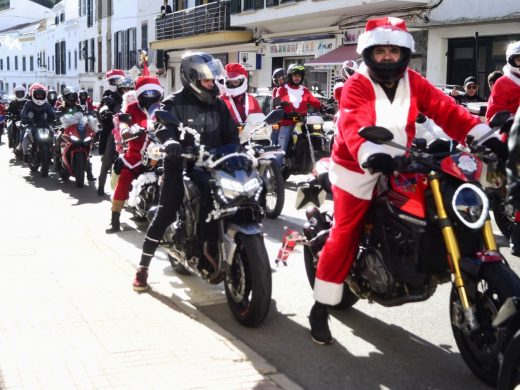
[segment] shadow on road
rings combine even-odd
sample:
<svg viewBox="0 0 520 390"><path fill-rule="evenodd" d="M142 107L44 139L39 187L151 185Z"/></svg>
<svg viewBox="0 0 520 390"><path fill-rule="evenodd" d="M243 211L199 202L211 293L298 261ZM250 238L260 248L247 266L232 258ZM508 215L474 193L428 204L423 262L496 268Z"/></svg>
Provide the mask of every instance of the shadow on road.
<svg viewBox="0 0 520 390"><path fill-rule="evenodd" d="M278 312L274 300L270 313L264 324L258 328L252 329L242 327L235 322L226 304L204 306L199 309L266 359L282 372L306 389L349 389L378 390L382 388L395 389L470 389L485 388L465 366L459 354L447 350L440 346L434 345L402 328L371 317L355 309L343 312L333 311L332 316L351 329L352 334L373 345L377 351L369 353L369 356L356 356L348 351L348 346L337 341L331 346L319 346L311 341L308 327L304 327L292 320L293 315Z"/></svg>

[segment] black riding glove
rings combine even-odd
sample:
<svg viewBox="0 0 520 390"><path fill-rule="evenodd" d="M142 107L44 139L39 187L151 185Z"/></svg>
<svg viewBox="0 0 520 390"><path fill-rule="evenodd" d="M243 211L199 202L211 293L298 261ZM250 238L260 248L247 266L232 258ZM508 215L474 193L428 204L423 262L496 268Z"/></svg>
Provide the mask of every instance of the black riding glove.
<svg viewBox="0 0 520 390"><path fill-rule="evenodd" d="M182 151L182 147L179 142L172 140L170 140L165 143L164 149L166 154L166 158L170 160L174 160L179 158L181 155Z"/></svg>
<svg viewBox="0 0 520 390"><path fill-rule="evenodd" d="M482 145L488 148L494 153L497 155L498 160L504 162L507 160L508 156L508 149L506 144L498 139L499 138L490 138L482 143Z"/></svg>
<svg viewBox="0 0 520 390"><path fill-rule="evenodd" d="M384 174L389 174L393 172L394 168L394 160L391 155L384 153L376 153L368 157L366 164L366 167L373 173L380 172Z"/></svg>

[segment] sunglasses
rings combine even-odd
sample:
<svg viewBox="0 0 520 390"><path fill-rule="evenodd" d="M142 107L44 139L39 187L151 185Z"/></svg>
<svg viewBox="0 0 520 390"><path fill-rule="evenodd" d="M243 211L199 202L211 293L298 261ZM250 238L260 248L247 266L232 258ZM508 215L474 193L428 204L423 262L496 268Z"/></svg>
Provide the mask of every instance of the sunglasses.
<svg viewBox="0 0 520 390"><path fill-rule="evenodd" d="M475 91L478 87L477 85L469 85L465 87L468 89L475 89Z"/></svg>

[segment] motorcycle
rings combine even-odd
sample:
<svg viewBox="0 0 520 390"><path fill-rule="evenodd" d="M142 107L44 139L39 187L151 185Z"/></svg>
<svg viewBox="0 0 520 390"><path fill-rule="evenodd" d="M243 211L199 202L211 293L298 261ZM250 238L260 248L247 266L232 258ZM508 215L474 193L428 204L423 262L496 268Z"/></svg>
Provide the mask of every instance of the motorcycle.
<svg viewBox="0 0 520 390"><path fill-rule="evenodd" d="M176 221L167 228L162 243L166 250L173 269L182 273L190 272L201 277L210 284L217 284L223 281L228 304L235 319L242 325L252 327L259 325L266 317L270 307L272 283L270 264L264 241L261 222L262 210L259 204L259 199L263 190L262 179L257 169L257 164L264 164L249 153L241 152L239 145L225 145L208 152L200 142L200 136L197 131L182 126L177 118L165 111L156 111L156 119L166 126L178 126L181 140L188 135L194 140L194 150L186 150L182 156L184 160L193 162L196 169L209 173L211 178L208 182L211 194L213 208L204 220L201 214L201 191L187 173L184 178L184 197ZM217 247L212 247L201 237L200 228L208 226L209 222L219 227L216 236ZM149 214L149 218L153 218L155 207Z"/></svg>
<svg viewBox="0 0 520 390"><path fill-rule="evenodd" d="M72 175L75 179L76 186L80 188L84 186L86 173L93 142L96 133L94 129L97 129L96 124L92 116L85 116L81 113L77 113L72 115L64 115L61 120L63 131L58 142L60 142L59 149L55 154L55 170L61 179L66 180Z"/></svg>
<svg viewBox="0 0 520 390"><path fill-rule="evenodd" d="M163 172L163 166L162 162L164 157L162 151L162 145L152 132L148 133L149 142L144 152L142 160L142 165L145 171L132 181L132 188L129 194L128 206L136 221L142 221L146 220L147 215L150 209L159 202L159 198L161 179Z"/></svg>
<svg viewBox="0 0 520 390"><path fill-rule="evenodd" d="M378 192L368 213L357 256L345 281L343 297L337 308L348 309L360 299L367 299L388 307L427 300L441 283L452 282L452 287L449 302L452 332L463 359L475 375L486 384L496 385L499 368L499 351L505 337L492 326L492 321L507 298L518 295L520 291L520 280L499 252L492 230L489 215L489 200L480 186L482 163L478 157L463 151L431 153L425 148L426 142L415 141L411 149L392 142L393 134L383 127L367 127L358 132L362 137L376 144L384 144L407 150L410 157L395 159L401 163L395 173L389 177L384 190ZM303 229L304 259L309 282L313 286L319 253L326 242L332 223L332 214L314 207L306 210L307 221Z"/></svg>
<svg viewBox="0 0 520 390"><path fill-rule="evenodd" d="M325 136L323 127L324 121L321 115L317 113L310 113L305 117L301 117L296 113L288 114L296 123L290 140L282 169L284 179L288 179L291 174L306 174L312 171L315 166L317 160L328 155L330 148L329 141Z"/></svg>
<svg viewBox="0 0 520 390"><path fill-rule="evenodd" d="M12 118L12 117L8 115L8 123L7 128L9 147L12 148L16 158L20 160L23 158L22 143L23 136L25 132L22 126L21 120L16 120Z"/></svg>
<svg viewBox="0 0 520 390"><path fill-rule="evenodd" d="M520 385L520 297L509 297L502 306L492 324L496 327L497 331L505 334L505 338L503 346L501 350L501 364L498 381L498 390L505 390L518 389Z"/></svg>
<svg viewBox="0 0 520 390"><path fill-rule="evenodd" d="M273 110L267 117L262 113L253 113L248 116L245 124L239 125L239 131L240 143L253 151L257 159L264 160L269 164L262 164L259 168L259 174L262 176L265 187L265 211L266 217L273 219L278 217L281 213L285 202L285 182L282 171L283 153L277 146L271 146L271 125L281 120L284 117L282 111Z"/></svg>
<svg viewBox="0 0 520 390"><path fill-rule="evenodd" d="M0 115L0 141L1 143L1 138L4 132L5 127L5 123L6 119L5 115L1 114Z"/></svg>
<svg viewBox="0 0 520 390"><path fill-rule="evenodd" d="M41 167L40 172L42 177L47 177L48 175L53 145L54 131L51 126L46 123L39 123L35 124L28 124L26 133L30 140L27 151L28 158L27 162L31 171L36 172Z"/></svg>

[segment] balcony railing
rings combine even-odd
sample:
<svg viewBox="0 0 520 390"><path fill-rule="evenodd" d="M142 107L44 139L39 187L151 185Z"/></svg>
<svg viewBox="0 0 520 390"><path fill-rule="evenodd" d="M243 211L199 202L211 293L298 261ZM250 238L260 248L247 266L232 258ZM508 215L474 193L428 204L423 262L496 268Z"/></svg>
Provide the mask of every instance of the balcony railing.
<svg viewBox="0 0 520 390"><path fill-rule="evenodd" d="M168 14L163 17L159 17L155 19L156 33L156 39L159 40L177 38L222 31L230 29L230 4L229 0L221 0L219 1Z"/></svg>

